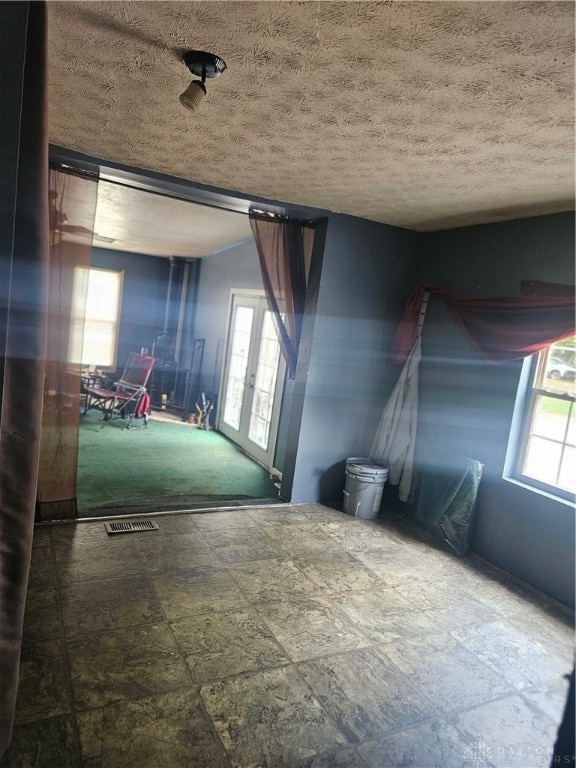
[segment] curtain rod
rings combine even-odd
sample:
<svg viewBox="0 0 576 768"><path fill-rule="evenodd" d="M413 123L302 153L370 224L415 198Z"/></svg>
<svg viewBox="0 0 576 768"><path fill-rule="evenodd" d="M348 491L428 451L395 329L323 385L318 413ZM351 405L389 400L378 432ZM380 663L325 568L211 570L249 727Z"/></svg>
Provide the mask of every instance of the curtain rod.
<svg viewBox="0 0 576 768"><path fill-rule="evenodd" d="M249 211L249 216L254 218L259 217L263 219L286 221L297 223L303 226L307 226L312 227L326 220L326 218L322 217L314 219L303 219L282 214L278 214L271 212L258 209L251 209Z"/></svg>
<svg viewBox="0 0 576 768"><path fill-rule="evenodd" d="M99 181L99 174L97 171L93 171L82 168L76 167L60 162L50 161L49 164L49 169L70 175L95 181Z"/></svg>
<svg viewBox="0 0 576 768"><path fill-rule="evenodd" d="M239 214L283 221L290 221L308 227L313 227L325 220L325 216L313 219L304 219L284 214L280 214L251 207L248 211L236 211L214 202L196 201L164 191L144 189L128 182L107 178L107 174L101 176L99 170L93 171L82 167L74 166L62 161L49 160L49 168L53 170L82 178L105 182L110 184L180 201L192 204Z"/></svg>

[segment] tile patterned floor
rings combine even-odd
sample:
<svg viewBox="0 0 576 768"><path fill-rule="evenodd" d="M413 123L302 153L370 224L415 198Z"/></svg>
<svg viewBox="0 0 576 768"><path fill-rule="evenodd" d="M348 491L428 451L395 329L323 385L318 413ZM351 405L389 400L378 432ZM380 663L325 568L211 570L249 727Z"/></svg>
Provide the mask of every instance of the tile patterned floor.
<svg viewBox="0 0 576 768"><path fill-rule="evenodd" d="M221 768L547 768L568 685L564 677L573 665L574 616L563 607L475 557L455 558L393 516L377 521L358 521L319 504L157 517L160 531L109 538L102 523L90 522L37 528L34 544L14 738L0 768Z"/></svg>

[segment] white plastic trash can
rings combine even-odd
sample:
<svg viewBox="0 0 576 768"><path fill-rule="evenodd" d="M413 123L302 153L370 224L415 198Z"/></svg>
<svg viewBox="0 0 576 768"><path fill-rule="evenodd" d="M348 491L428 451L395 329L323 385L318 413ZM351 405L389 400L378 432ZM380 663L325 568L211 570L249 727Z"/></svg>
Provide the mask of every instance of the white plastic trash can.
<svg viewBox="0 0 576 768"><path fill-rule="evenodd" d="M346 463L346 481L344 495L343 511L347 514L364 519L372 519L377 517L382 499L383 489L388 476L388 467L373 462L370 458L360 457L350 457Z"/></svg>

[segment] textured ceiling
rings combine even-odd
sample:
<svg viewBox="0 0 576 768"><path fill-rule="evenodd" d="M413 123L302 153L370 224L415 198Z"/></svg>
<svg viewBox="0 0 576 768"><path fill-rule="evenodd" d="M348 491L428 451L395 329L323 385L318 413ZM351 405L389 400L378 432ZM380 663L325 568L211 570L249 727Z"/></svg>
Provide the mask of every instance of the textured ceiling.
<svg viewBox="0 0 576 768"><path fill-rule="evenodd" d="M149 255L197 258L228 248L253 236L247 215L191 203L100 180L98 187L98 200L94 228L96 234L93 245L107 248ZM103 242L98 236L114 239L112 243Z"/></svg>
<svg viewBox="0 0 576 768"><path fill-rule="evenodd" d="M245 193L298 204L307 204L423 231L572 209L574 188L574 5L570 2L144 2L49 2L51 142L107 159ZM192 78L178 58L184 48L212 50L224 58L229 68L218 80L208 81L208 95L197 113L186 112L177 99Z"/></svg>

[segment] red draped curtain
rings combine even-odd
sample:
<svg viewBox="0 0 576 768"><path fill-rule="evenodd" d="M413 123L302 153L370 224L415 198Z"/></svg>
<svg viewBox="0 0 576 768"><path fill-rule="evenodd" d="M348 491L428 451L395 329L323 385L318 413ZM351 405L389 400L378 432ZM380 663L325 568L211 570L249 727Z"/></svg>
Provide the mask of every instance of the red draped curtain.
<svg viewBox="0 0 576 768"><path fill-rule="evenodd" d="M521 297L473 297L447 290L432 284L422 284L410 296L392 344L393 361L405 364L400 378L385 407L372 445L371 454L374 458L390 466L389 483L399 486L399 499L407 501L411 491L417 428L418 394L418 370L420 358L419 334L422 326L426 294L433 295L443 301L455 322L473 347L489 363L501 363L529 356L556 342L575 334L575 302L573 286L558 286L533 282L523 284Z"/></svg>
<svg viewBox="0 0 576 768"><path fill-rule="evenodd" d="M546 287L543 283L527 283L523 285L523 295L510 297L474 297L444 289L433 284L423 284L414 291L409 298L392 346L394 361L400 363L405 361L416 339L418 319L424 296L427 292L443 301L452 317L473 348L488 362L500 363L523 358L540 351L551 344L574 335L575 331L575 297L574 286Z"/></svg>
<svg viewBox="0 0 576 768"><path fill-rule="evenodd" d="M250 211L250 221L258 251L262 275L268 306L273 315L282 353L286 361L290 377L294 378L295 374L307 293L308 281L313 252L316 247L321 245L319 236L325 232L326 220L305 221L279 217L257 212Z"/></svg>

